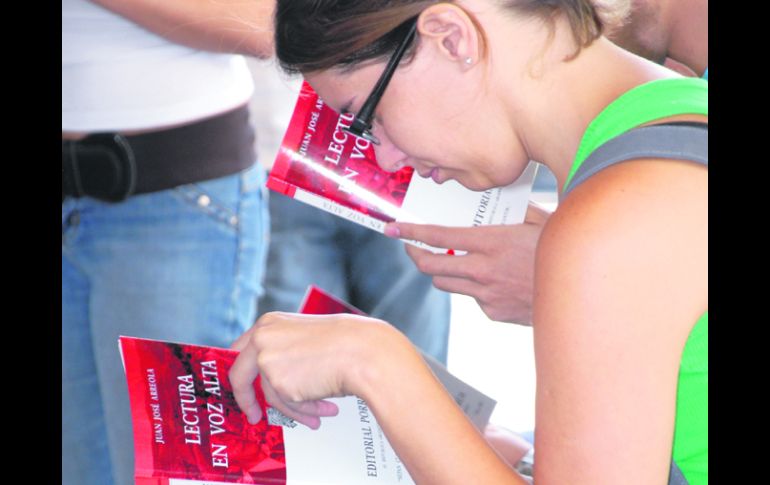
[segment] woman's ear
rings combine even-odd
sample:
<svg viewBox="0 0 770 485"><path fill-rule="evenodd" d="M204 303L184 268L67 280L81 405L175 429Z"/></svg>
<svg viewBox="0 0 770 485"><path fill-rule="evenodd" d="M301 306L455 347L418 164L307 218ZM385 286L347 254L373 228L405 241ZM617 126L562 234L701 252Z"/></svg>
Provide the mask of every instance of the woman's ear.
<svg viewBox="0 0 770 485"><path fill-rule="evenodd" d="M478 62L482 54L480 33L472 20L466 12L456 5L447 3L438 3L427 8L419 15L417 28L423 42L433 42L438 52L452 62L457 62L464 68L470 67Z"/></svg>

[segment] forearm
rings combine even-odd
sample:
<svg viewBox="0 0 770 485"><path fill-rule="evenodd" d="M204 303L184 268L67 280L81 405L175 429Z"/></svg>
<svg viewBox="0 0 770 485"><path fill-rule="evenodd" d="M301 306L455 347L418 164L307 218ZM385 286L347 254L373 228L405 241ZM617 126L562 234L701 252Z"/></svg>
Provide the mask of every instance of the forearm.
<svg viewBox="0 0 770 485"><path fill-rule="evenodd" d="M383 346L389 350L388 355L383 354L379 363L367 367L361 379L365 384L359 393L372 410L400 459L406 466L412 478L420 485L435 484L443 485L481 483L493 485L527 483L500 458L487 443L482 435L463 414L461 410L428 368L415 348L406 342L402 344Z"/></svg>
<svg viewBox="0 0 770 485"><path fill-rule="evenodd" d="M134 22L150 31L176 43L201 50L242 54L257 57L268 57L272 55L272 18L274 1L249 0L91 0L96 3Z"/></svg>

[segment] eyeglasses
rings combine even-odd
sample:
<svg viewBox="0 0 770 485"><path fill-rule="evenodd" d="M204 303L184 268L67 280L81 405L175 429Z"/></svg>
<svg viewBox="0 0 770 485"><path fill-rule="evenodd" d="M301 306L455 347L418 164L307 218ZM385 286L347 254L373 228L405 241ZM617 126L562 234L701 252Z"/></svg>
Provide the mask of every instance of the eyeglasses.
<svg viewBox="0 0 770 485"><path fill-rule="evenodd" d="M350 127L343 128L344 131L358 137L379 145L380 141L373 135L371 131L374 112L404 53L414 37L416 32L417 23L415 18L408 32L390 59L374 88L365 101L357 114L356 114Z"/></svg>

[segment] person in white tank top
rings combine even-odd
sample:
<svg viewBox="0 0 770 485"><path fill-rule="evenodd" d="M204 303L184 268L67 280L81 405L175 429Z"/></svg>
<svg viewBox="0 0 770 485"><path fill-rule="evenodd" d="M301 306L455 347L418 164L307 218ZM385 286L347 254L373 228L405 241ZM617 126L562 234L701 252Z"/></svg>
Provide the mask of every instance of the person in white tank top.
<svg viewBox="0 0 770 485"><path fill-rule="evenodd" d="M62 255L62 485L133 485L133 440L127 392L117 342L118 334L222 346L227 346L256 318L256 300L260 293L269 225L262 169L253 155L253 131L249 124L247 105L254 87L243 55L266 57L272 54L271 14L274 2L222 0L207 2L180 0L127 2L116 0L62 0L62 127L63 149ZM117 201L106 201L90 191L88 168L79 154L92 135L105 133L127 142L134 157L137 184ZM238 147L224 146L223 137L237 141ZM222 176L217 175L217 163L229 168ZM67 178L72 190L63 189Z"/></svg>

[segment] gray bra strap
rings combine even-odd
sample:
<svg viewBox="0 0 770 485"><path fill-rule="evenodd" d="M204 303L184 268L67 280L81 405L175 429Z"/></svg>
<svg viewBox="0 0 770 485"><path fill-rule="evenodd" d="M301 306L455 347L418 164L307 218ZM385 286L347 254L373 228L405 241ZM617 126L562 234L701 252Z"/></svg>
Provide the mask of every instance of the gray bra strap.
<svg viewBox="0 0 770 485"><path fill-rule="evenodd" d="M561 196L563 198L578 185L605 168L624 161L641 158L656 158L688 160L708 166L708 125L704 123L669 123L635 128L608 141L596 149L583 163L573 177ZM672 459L670 470L668 485L688 485L688 481Z"/></svg>
<svg viewBox="0 0 770 485"><path fill-rule="evenodd" d="M708 125L704 123L669 123L635 128L607 141L596 149L592 153L581 165L562 194L562 199L578 185L605 168L624 161L641 158L658 158L684 160L688 160L708 166Z"/></svg>
<svg viewBox="0 0 770 485"><path fill-rule="evenodd" d="M687 480L679 468L672 459L670 470L668 485L689 485Z"/></svg>

